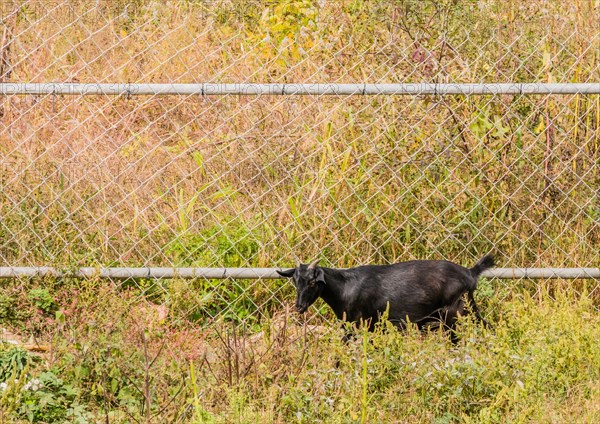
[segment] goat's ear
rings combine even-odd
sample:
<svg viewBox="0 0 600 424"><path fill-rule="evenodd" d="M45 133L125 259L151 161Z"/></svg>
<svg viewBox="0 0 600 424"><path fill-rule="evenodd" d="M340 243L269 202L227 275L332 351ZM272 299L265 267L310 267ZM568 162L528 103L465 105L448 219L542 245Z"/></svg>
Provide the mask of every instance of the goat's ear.
<svg viewBox="0 0 600 424"><path fill-rule="evenodd" d="M283 271L281 271L277 270L277 272L280 276L289 278L293 276L295 272L295 268L294 268Z"/></svg>
<svg viewBox="0 0 600 424"><path fill-rule="evenodd" d="M321 283L325 284L324 272L322 268L321 267L317 267L316 272L316 281Z"/></svg>

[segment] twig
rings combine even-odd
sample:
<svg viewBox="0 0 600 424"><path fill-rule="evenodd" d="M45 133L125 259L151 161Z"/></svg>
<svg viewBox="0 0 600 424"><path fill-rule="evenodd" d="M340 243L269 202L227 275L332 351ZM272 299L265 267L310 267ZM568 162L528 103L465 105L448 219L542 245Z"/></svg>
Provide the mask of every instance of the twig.
<svg viewBox="0 0 600 424"><path fill-rule="evenodd" d="M144 389L143 393L145 400L145 406L146 422L149 423L151 418L151 413L150 409L151 407L150 394L149 363L148 359L147 342L144 329L141 329L141 337L143 345L144 351Z"/></svg>
<svg viewBox="0 0 600 424"><path fill-rule="evenodd" d="M181 392L185 386L185 382L183 382L177 391L171 398L164 407L154 414L152 415L157 416L163 413L167 408L175 399Z"/></svg>

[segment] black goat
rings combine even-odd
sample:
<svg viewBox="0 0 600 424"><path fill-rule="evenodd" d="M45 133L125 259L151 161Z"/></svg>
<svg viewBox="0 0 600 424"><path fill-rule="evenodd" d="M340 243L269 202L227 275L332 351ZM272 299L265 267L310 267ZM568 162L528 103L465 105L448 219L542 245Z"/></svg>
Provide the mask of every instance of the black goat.
<svg viewBox="0 0 600 424"><path fill-rule="evenodd" d="M414 323L421 329L441 324L450 332L454 343L458 340L453 330L458 316L471 311L479 321L488 326L487 322L481 317L473 295L476 288L479 275L485 270L494 266L494 258L490 255L486 255L476 263L474 267L469 269L448 261L416 260L389 265L369 265L346 269L334 269L317 266L317 260L308 265L298 264L296 268L278 272L281 276L293 278L297 291L296 310L302 314L320 297L332 308L338 319L351 322L359 325L361 321L367 323L371 332L386 310L388 320L401 329L405 327L407 321ZM465 309L465 295L469 307Z"/></svg>

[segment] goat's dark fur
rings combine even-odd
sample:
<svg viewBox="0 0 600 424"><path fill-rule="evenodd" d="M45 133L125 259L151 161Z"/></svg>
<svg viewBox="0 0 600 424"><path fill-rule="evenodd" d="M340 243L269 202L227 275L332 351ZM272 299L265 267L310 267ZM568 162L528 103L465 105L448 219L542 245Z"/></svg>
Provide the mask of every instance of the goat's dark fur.
<svg viewBox="0 0 600 424"><path fill-rule="evenodd" d="M317 266L316 262L309 265L300 264L295 268L278 272L281 276L293 278L297 291L296 309L302 314L320 297L332 308L338 319L358 324L363 321L372 329L386 311L388 320L400 328L404 328L408 320L422 329L441 324L451 332L453 343L457 340L454 331L454 326L459 315L471 312L480 321L487 326L487 322L481 317L473 295L477 285L479 275L485 270L494 266L494 261L492 255L486 255L469 269L448 261L417 260L388 265L369 265L346 269L336 269Z"/></svg>

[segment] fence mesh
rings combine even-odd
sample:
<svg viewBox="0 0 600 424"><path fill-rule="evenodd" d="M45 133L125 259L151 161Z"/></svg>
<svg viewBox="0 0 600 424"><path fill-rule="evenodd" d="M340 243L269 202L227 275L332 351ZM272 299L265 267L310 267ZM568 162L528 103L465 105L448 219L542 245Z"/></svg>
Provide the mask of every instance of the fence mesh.
<svg viewBox="0 0 600 424"><path fill-rule="evenodd" d="M499 267L597 267L600 259L600 96L576 95L393 96L57 96L3 96L0 107L0 260L3 266L46 266L283 267L320 258L323 265L341 267L416 259L449 259L468 266L485 253L496 252ZM161 83L345 83L600 82L598 2L502 2L223 1L1 1L0 82ZM121 281L93 286L115 302L99 302L96 306L121 323L168 316L171 327L192 323L203 329L222 319L254 325L276 314L293 296L292 288L280 280L197 280L191 281ZM50 287L85 304L83 293L95 281L63 283L33 280L34 286ZM598 281L580 285L597 302ZM498 300L511 292L504 286L493 286ZM43 334L45 324L32 320L30 330ZM184 349L181 339L168 342L171 350ZM128 307L116 313L118 303Z"/></svg>
<svg viewBox="0 0 600 424"><path fill-rule="evenodd" d="M272 266L321 257L335 265L440 257L470 262L483 252L495 249L505 264L528 266L593 266L598 263L598 96L529 96L472 97L253 97L226 96L152 97L4 97L2 108L2 259L5 264L70 266L96 264L147 266ZM274 82L456 82L597 81L598 26L583 12L565 15L547 5L498 9L494 3L455 7L404 2L373 7L341 3L182 2L175 5L152 3L3 2L2 82L259 82L267 79ZM482 26L483 16L495 19L495 25Z"/></svg>

